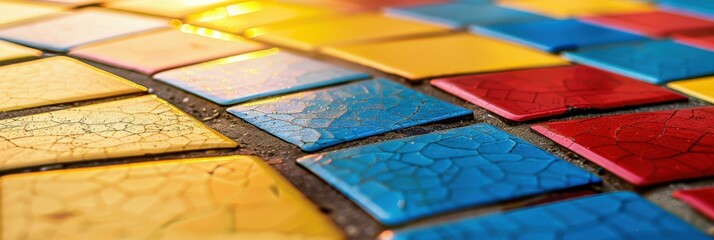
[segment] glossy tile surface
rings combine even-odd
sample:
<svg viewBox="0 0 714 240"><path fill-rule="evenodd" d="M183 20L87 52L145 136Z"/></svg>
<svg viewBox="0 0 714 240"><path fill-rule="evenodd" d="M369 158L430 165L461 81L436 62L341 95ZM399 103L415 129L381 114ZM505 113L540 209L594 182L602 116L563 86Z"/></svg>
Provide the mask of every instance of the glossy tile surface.
<svg viewBox="0 0 714 240"><path fill-rule="evenodd" d="M700 48L706 49L710 51L714 51L714 31L704 31L700 32L681 34L675 35L673 38L678 42Z"/></svg>
<svg viewBox="0 0 714 240"><path fill-rule="evenodd" d="M68 14L58 15L52 18L43 18L7 28L0 28L0 38L39 48L63 52L80 45L113 38L125 35L168 26L168 20L94 8L90 8Z"/></svg>
<svg viewBox="0 0 714 240"><path fill-rule="evenodd" d="M697 108L638 113L558 122L551 122L531 127L536 131L637 186L643 186L695 178L714 176L714 127L714 106Z"/></svg>
<svg viewBox="0 0 714 240"><path fill-rule="evenodd" d="M334 45L350 43L357 43L372 40L382 40L400 37L447 32L447 28L433 24L407 20L385 16L374 13L366 13L368 14L349 15L345 15L324 19L320 21L302 24L298 26L268 30L264 33L255 35L256 39L280 46L284 46L304 51L313 51L320 47Z"/></svg>
<svg viewBox="0 0 714 240"><path fill-rule="evenodd" d="M150 15L154 15L175 18L180 18L190 14L209 9L219 7L233 3L240 2L239 0L149 0L115 0L104 4L105 7L121 10L136 12Z"/></svg>
<svg viewBox="0 0 714 240"><path fill-rule="evenodd" d="M17 1L0 1L0 24L5 24L9 23L28 19L52 14L60 12L66 9L67 7L56 5L52 5L37 3L25 3Z"/></svg>
<svg viewBox="0 0 714 240"><path fill-rule="evenodd" d="M608 14L627 13L649 11L654 10L653 6L645 2L628 0L581 0L573 1L551 0L500 0L499 3L505 6L534 12L554 17L562 18L587 16Z"/></svg>
<svg viewBox="0 0 714 240"><path fill-rule="evenodd" d="M341 143L404 128L452 118L469 116L473 113L467 109L444 102L385 79L378 79L352 83L336 87L304 92L243 104L229 108L228 112L306 151L315 151Z"/></svg>
<svg viewBox="0 0 714 240"><path fill-rule="evenodd" d="M650 12L625 14L584 18L583 21L604 26L655 37L663 37L678 34L696 31L705 31L707 30L714 31L714 21L704 19L686 15L662 11L654 11Z"/></svg>
<svg viewBox="0 0 714 240"><path fill-rule="evenodd" d="M714 52L701 49L677 43L670 40L658 40L642 42L623 44L605 48L599 48L579 51L571 53L565 53L565 57L576 62L653 83L660 84L672 81L714 74Z"/></svg>
<svg viewBox="0 0 714 240"><path fill-rule="evenodd" d="M701 78L673 82L666 85L669 87L690 96L712 103L714 103L714 77L703 77Z"/></svg>
<svg viewBox="0 0 714 240"><path fill-rule="evenodd" d="M438 4L399 8L389 8L385 11L391 16L430 22L456 28L464 27L471 24L476 25L486 25L510 23L536 21L545 20L549 18L535 14L489 4L479 4L459 2Z"/></svg>
<svg viewBox="0 0 714 240"><path fill-rule="evenodd" d="M55 104L102 98L146 91L146 88L127 80L73 59L65 57L52 57L39 60L0 67L0 100L0 112Z"/></svg>
<svg viewBox="0 0 714 240"><path fill-rule="evenodd" d="M8 119L0 120L0 155L4 156L0 161L1 170L50 164L124 157L215 148L234 148L237 144L166 102L153 95L127 99Z"/></svg>
<svg viewBox="0 0 714 240"><path fill-rule="evenodd" d="M387 232L383 234L387 239L402 240L437 239L595 239L710 239L709 237L672 214L631 192L614 192L570 200L479 217L468 218L438 225L429 226L396 232Z"/></svg>
<svg viewBox="0 0 714 240"><path fill-rule="evenodd" d="M0 40L0 63L9 62L25 59L31 58L38 57L42 55L41 51L29 48L19 45L13 43L7 42Z"/></svg>
<svg viewBox="0 0 714 240"><path fill-rule="evenodd" d="M148 74L152 74L160 71L243 53L249 52L265 48L264 46L247 40L241 39L222 40L198 35L181 32L177 30L170 29L146 34L126 39L115 40L76 49L70 52L70 55L79 57Z"/></svg>
<svg viewBox="0 0 714 240"><path fill-rule="evenodd" d="M523 121L562 115L572 110L595 109L609 109L674 101L688 99L686 97L658 86L622 76L580 65L559 67L531 69L439 79L431 81L432 85L495 113L505 118L516 121Z"/></svg>
<svg viewBox="0 0 714 240"><path fill-rule="evenodd" d="M392 225L406 222L448 211L460 210L472 206L490 204L526 196L540 194L571 187L599 183L599 178L518 138L487 124L471 126L400 139L304 157L298 160L299 164L309 169L353 200L383 224Z"/></svg>
<svg viewBox="0 0 714 240"><path fill-rule="evenodd" d="M2 239L239 239L343 239L342 234L322 213L285 179L257 157L245 156L227 156L222 157L186 159L34 173L6 176L0 179L2 194Z"/></svg>
<svg viewBox="0 0 714 240"><path fill-rule="evenodd" d="M266 50L235 56L159 73L154 78L210 100L221 105L229 105L259 98L271 96L355 80L370 78L369 74L358 72L300 56L273 48Z"/></svg>
<svg viewBox="0 0 714 240"><path fill-rule="evenodd" d="M409 79L416 80L431 77L458 74L497 71L547 66L564 65L568 63L556 56L543 53L523 47L490 38L468 34L454 34L445 36L429 37L396 41L326 48L324 53L360 64L375 68L385 72L402 76Z"/></svg>
<svg viewBox="0 0 714 240"><path fill-rule="evenodd" d="M533 22L484 26L472 26L471 30L481 34L525 45L531 47L550 52L556 52L594 46L627 42L648 40L647 38L634 34L586 23L573 19L566 20L549 20Z"/></svg>
<svg viewBox="0 0 714 240"><path fill-rule="evenodd" d="M697 210L710 219L714 220L714 188L710 187L708 188L688 189L675 191L673 194L674 197L679 199Z"/></svg>

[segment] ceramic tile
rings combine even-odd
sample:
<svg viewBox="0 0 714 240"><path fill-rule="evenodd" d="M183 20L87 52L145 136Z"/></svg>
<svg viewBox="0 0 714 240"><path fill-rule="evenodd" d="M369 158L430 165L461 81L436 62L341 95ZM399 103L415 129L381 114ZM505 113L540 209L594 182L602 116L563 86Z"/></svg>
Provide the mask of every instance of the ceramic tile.
<svg viewBox="0 0 714 240"><path fill-rule="evenodd" d="M709 1L695 0L660 0L659 6L663 8L670 9L683 12L689 14L693 14L701 16L714 19L714 2Z"/></svg>
<svg viewBox="0 0 714 240"><path fill-rule="evenodd" d="M177 108L153 95L127 99L26 116L0 120L0 155L4 156L0 161L0 170L43 165L144 155L205 149L236 147L236 143L198 121Z"/></svg>
<svg viewBox="0 0 714 240"><path fill-rule="evenodd" d="M41 51L29 48L19 45L7 42L0 40L0 63L12 62L20 60L38 57L42 55Z"/></svg>
<svg viewBox="0 0 714 240"><path fill-rule="evenodd" d="M308 156L298 159L298 163L307 168L349 197L383 224L391 225L399 224L444 212L457 210L478 205L485 205L577 186L599 183L599 178L518 138L487 124L471 126L325 153Z"/></svg>
<svg viewBox="0 0 714 240"><path fill-rule="evenodd" d="M228 112L306 151L315 151L341 143L404 128L453 118L470 116L472 112L467 109L444 102L385 79L378 79L352 83L331 88L309 91L258 101L250 102L229 108Z"/></svg>
<svg viewBox="0 0 714 240"><path fill-rule="evenodd" d="M257 157L245 156L226 156L221 157L184 159L33 173L5 176L0 181L3 210L0 214L3 228L2 239L9 239L217 239L343 239L343 235L328 218L285 179Z"/></svg>
<svg viewBox="0 0 714 240"><path fill-rule="evenodd" d="M5 24L9 23L33 18L43 16L49 15L60 12L68 8L60 5L43 4L37 3L26 3L15 1L0 1L0 24Z"/></svg>
<svg viewBox="0 0 714 240"><path fill-rule="evenodd" d="M697 32L681 34L678 34L672 37L677 41L684 44L704 49L711 51L714 51L714 31L700 31L702 32Z"/></svg>
<svg viewBox="0 0 714 240"><path fill-rule="evenodd" d="M104 4L105 7L115 9L135 12L172 18L181 18L190 14L239 2L240 0L170 0L153 0L149 1L143 0L120 0L118 1L111 1Z"/></svg>
<svg viewBox="0 0 714 240"><path fill-rule="evenodd" d="M654 11L650 12L591 17L582 19L583 21L604 26L622 30L654 37L663 37L678 34L696 31L714 30L714 21L704 19L672 12L660 11Z"/></svg>
<svg viewBox="0 0 714 240"><path fill-rule="evenodd" d="M687 80L674 82L667 85L668 87L676 90L690 96L712 103L714 103L714 77L705 77L701 78Z"/></svg>
<svg viewBox="0 0 714 240"><path fill-rule="evenodd" d="M163 72L153 76L159 80L205 98L222 105L229 105L259 98L266 97L355 80L370 78L369 74L359 72L303 57L273 48L266 50L235 56Z"/></svg>
<svg viewBox="0 0 714 240"><path fill-rule="evenodd" d="M83 6L97 4L109 1L112 1L110 0L43 0L41 1L47 2L56 3L74 7L78 7Z"/></svg>
<svg viewBox="0 0 714 240"><path fill-rule="evenodd" d="M448 3L399 8L389 8L385 11L391 16L406 18L429 22L447 26L453 28L460 28L469 25L486 25L511 23L537 21L550 19L539 15L489 4L481 4L458 2L452 3Z"/></svg>
<svg viewBox="0 0 714 240"><path fill-rule="evenodd" d="M688 189L675 191L673 194L674 197L679 199L692 207L697 210L710 219L714 220L714 198L711 197L714 196L714 188L708 188Z"/></svg>
<svg viewBox="0 0 714 240"><path fill-rule="evenodd" d="M550 0L500 0L499 3L504 6L538 13L554 17L563 18L588 16L608 14L628 13L650 11L655 8L648 3L628 0L584 0L572 1Z"/></svg>

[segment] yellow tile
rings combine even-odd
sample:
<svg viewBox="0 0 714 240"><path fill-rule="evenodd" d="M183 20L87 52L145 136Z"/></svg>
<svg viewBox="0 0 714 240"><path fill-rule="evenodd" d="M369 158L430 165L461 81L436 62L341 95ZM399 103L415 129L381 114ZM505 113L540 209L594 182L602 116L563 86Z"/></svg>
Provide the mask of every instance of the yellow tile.
<svg viewBox="0 0 714 240"><path fill-rule="evenodd" d="M241 33L248 29L276 23L328 14L334 12L324 8L305 6L297 4L290 4L270 2L248 1L227 6L188 16L186 19L187 22L195 25L232 33Z"/></svg>
<svg viewBox="0 0 714 240"><path fill-rule="evenodd" d="M343 239L343 235L328 218L285 179L259 158L247 156L228 156L222 157L177 160L55 171L5 176L0 181L2 212L2 239L170 239L174 240L191 239L249 239L253 240L270 239Z"/></svg>
<svg viewBox="0 0 714 240"><path fill-rule="evenodd" d="M64 6L47 4L34 4L17 2L9 1L0 1L0 24L4 24L16 21L18 21L50 14L60 12L69 7Z"/></svg>
<svg viewBox="0 0 714 240"><path fill-rule="evenodd" d="M0 112L48 105L78 101L115 96L146 91L146 88L127 80L68 57L53 57L39 60L0 67L0 95Z"/></svg>
<svg viewBox="0 0 714 240"><path fill-rule="evenodd" d="M17 60L29 58L38 57L42 55L41 51L29 48L0 40L0 63L7 62L15 61Z"/></svg>
<svg viewBox="0 0 714 240"><path fill-rule="evenodd" d="M292 27L273 29L268 28L264 33L260 32L249 34L257 39L278 45L285 46L306 51L314 51L317 47L367 41L372 40L380 40L408 36L433 33L447 32L449 30L440 26L424 23L389 17L371 13L367 14L341 16L327 19L317 22L307 23Z"/></svg>
<svg viewBox="0 0 714 240"><path fill-rule="evenodd" d="M446 75L507 70L525 68L560 65L564 65L568 63L557 56L540 52L506 42L480 36L468 34L454 34L441 36L386 42L325 48L324 52L330 55L405 77L413 80Z"/></svg>
<svg viewBox="0 0 714 240"><path fill-rule="evenodd" d="M108 1L110 0L45 0L43 1L57 3L75 7L77 6L81 6L94 4L101 3Z"/></svg>
<svg viewBox="0 0 714 240"><path fill-rule="evenodd" d="M237 144L184 112L153 95L134 98L15 118L0 121L0 157L0 170L49 164L145 155L203 149L222 148L234 148Z"/></svg>
<svg viewBox="0 0 714 240"><path fill-rule="evenodd" d="M104 6L110 8L147 14L175 18L181 18L190 14L242 1L243 0L120 0L108 2Z"/></svg>
<svg viewBox="0 0 714 240"><path fill-rule="evenodd" d="M690 96L712 103L714 103L714 77L704 77L700 78L673 82L666 85L670 88L674 89L683 93Z"/></svg>
<svg viewBox="0 0 714 240"><path fill-rule="evenodd" d="M553 17L562 18L586 16L606 14L614 14L635 12L648 11L654 10L654 7L648 3L628 0L501 0L499 3L504 6L510 7L527 11L530 11Z"/></svg>

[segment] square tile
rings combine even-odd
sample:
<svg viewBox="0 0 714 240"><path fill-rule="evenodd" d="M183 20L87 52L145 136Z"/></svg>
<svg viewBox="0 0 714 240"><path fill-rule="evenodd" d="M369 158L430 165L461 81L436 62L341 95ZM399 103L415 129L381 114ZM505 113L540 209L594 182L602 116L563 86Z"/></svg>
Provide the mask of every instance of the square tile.
<svg viewBox="0 0 714 240"><path fill-rule="evenodd" d="M385 11L391 16L417 20L443 25L453 28L461 28L471 24L476 25L486 25L511 23L537 21L550 19L549 18L535 14L489 4L480 4L460 2L447 3L398 8L389 8Z"/></svg>
<svg viewBox="0 0 714 240"><path fill-rule="evenodd" d="M473 114L470 110L444 102L385 79L377 79L357 82L330 88L304 92L242 104L229 108L228 112L288 142L296 145L305 151L313 151L346 142L404 128L459 117L465 117Z"/></svg>
<svg viewBox="0 0 714 240"><path fill-rule="evenodd" d="M674 10L682 12L689 14L694 14L700 16L714 19L714 2L710 1L696 0L659 0L659 6L662 8Z"/></svg>
<svg viewBox="0 0 714 240"><path fill-rule="evenodd" d="M127 94L145 92L146 88L130 81L70 58L61 56L4 66L0 67L0 99L0 112L42 106L101 98Z"/></svg>
<svg viewBox="0 0 714 240"><path fill-rule="evenodd" d="M667 84L668 87L676 90L690 96L712 103L714 103L714 77L701 77L703 78L692 79L674 82Z"/></svg>
<svg viewBox="0 0 714 240"><path fill-rule="evenodd" d="M4 156L0 161L0 170L64 163L166 153L219 148L233 148L237 146L235 142L212 129L170 104L153 95L139 97L14 118L0 120L0 155Z"/></svg>
<svg viewBox="0 0 714 240"><path fill-rule="evenodd" d="M634 34L582 22L575 19L570 19L566 20L549 20L534 22L508 24L485 26L472 26L471 30L477 33L502 39L550 52L558 52L568 50L573 50L586 47L619 43L623 42L642 41L647 40L647 38Z"/></svg>
<svg viewBox="0 0 714 240"><path fill-rule="evenodd" d="M558 122L551 122L533 126L532 129L608 170L614 174L637 186L645 186L681 180L714 176L714 127L714 106L697 108L637 113Z"/></svg>
<svg viewBox="0 0 714 240"><path fill-rule="evenodd" d="M19 45L7 42L0 40L0 63L12 62L15 61L32 58L38 57L42 55L41 51L29 48Z"/></svg>
<svg viewBox="0 0 714 240"><path fill-rule="evenodd" d="M393 39L393 38L411 36L435 33L444 33L449 30L444 27L432 24L389 17L374 13L365 13L367 14L345 15L322 19L321 21L313 22L282 28L267 28L266 32L258 34L253 34L253 38L273 44L292 48L304 51L313 51L325 46L331 46L350 43L351 44L369 41Z"/></svg>
<svg viewBox="0 0 714 240"><path fill-rule="evenodd" d="M710 30L714 30L714 21L704 19L672 12L660 11L654 11L650 12L636 13L615 15L588 17L581 20L591 23L613 28L654 37L662 37L691 32Z"/></svg>
<svg viewBox="0 0 714 240"><path fill-rule="evenodd" d="M710 187L708 188L689 189L683 190L678 190L673 193L673 196L681 200L692 207L697 210L710 219L714 221L714 198L711 197L714 196L714 188Z"/></svg>
<svg viewBox="0 0 714 240"><path fill-rule="evenodd" d="M266 50L235 56L163 72L153 76L158 80L177 87L210 100L221 105L229 105L259 98L272 96L356 80L370 78L369 74L363 73L293 54L273 48Z"/></svg>
<svg viewBox="0 0 714 240"><path fill-rule="evenodd" d="M683 220L632 192L614 192L569 200L533 207L525 208L478 217L472 217L444 223L393 232L389 231L382 233L385 238L397 240L416 239L588 239L592 238L607 239L655 239L659 240L674 239L693 239L702 240L710 238Z"/></svg>
<svg viewBox="0 0 714 240"><path fill-rule="evenodd" d="M104 42L71 50L70 55L124 68L146 74L153 74L160 71L184 66L201 62L253 51L265 48L264 46L245 39L236 37L229 40L218 39L194 34L186 33L172 29L168 29L117 40Z"/></svg>
<svg viewBox="0 0 714 240"><path fill-rule="evenodd" d="M599 183L599 178L518 138L487 124L470 126L325 153L312 155L298 159L298 163L307 168L349 197L383 224L390 225L400 224L440 213L481 205L491 204L578 186Z"/></svg>
<svg viewBox="0 0 714 240"><path fill-rule="evenodd" d="M344 239L343 233L291 184L261 159L250 156L226 156L224 157L196 158L41 172L4 176L0 179L1 203L4 210L0 213L3 229L1 237L5 239L178 239Z"/></svg>
<svg viewBox="0 0 714 240"><path fill-rule="evenodd" d="M670 40L654 40L650 41L623 44L609 47L590 49L574 52L565 53L565 57L573 61L656 84L660 84L672 81L714 74L714 52L701 49L677 43Z"/></svg>
<svg viewBox="0 0 714 240"><path fill-rule="evenodd" d="M700 31L702 32L697 32L681 34L678 34L672 37L676 40L675 41L688 45L704 49L711 51L714 51L714 31Z"/></svg>
<svg viewBox="0 0 714 240"><path fill-rule="evenodd" d="M117 1L110 1L104 4L104 7L126 11L135 12L144 14L162 16L172 18L181 18L187 15L198 12L227 5L242 1L240 0L160 0L121 0Z"/></svg>
<svg viewBox="0 0 714 240"><path fill-rule="evenodd" d="M70 7L60 5L37 3L29 3L17 1L0 1L0 24L5 24L9 23L33 18L43 16L49 15L60 12Z"/></svg>
<svg viewBox="0 0 714 240"><path fill-rule="evenodd" d="M62 52L81 45L135 33L169 26L169 20L100 9L101 8L89 8L68 13L49 18L43 18L24 23L3 28L0 28L0 38L39 48Z"/></svg>
<svg viewBox="0 0 714 240"><path fill-rule="evenodd" d="M649 11L654 10L654 6L645 2L630 0L581 0L573 1L551 0L500 0L499 4L508 7L530 11L553 17L564 18L588 16L608 14L627 13Z"/></svg>
<svg viewBox="0 0 714 240"><path fill-rule="evenodd" d="M432 85L495 113L505 118L516 121L523 121L563 115L573 110L594 109L610 109L683 100L688 100L685 96L678 94L661 87L619 75L580 65L558 67L521 70L438 79L430 81Z"/></svg>
<svg viewBox="0 0 714 240"><path fill-rule="evenodd" d="M443 36L427 37L404 40L347 46L332 47L324 49L324 53L353 62L378 69L385 72L398 75L412 80L416 80L433 77L458 74L497 71L548 66L565 65L569 63L559 57L501 41L481 36L466 34L453 34Z"/></svg>

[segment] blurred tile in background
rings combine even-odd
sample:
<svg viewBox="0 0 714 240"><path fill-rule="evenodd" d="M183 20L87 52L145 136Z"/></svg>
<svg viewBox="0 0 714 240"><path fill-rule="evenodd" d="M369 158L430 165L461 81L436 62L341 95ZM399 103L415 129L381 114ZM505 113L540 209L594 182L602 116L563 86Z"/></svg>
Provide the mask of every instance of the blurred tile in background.
<svg viewBox="0 0 714 240"><path fill-rule="evenodd" d="M0 1L0 25L23 20L29 19L46 15L59 12L69 8L70 7L59 5L38 3L13 1Z"/></svg>
<svg viewBox="0 0 714 240"><path fill-rule="evenodd" d="M562 18L589 16L607 14L627 13L649 11L654 10L654 6L645 2L630 0L542 0L500 0L499 4L505 6L523 10L530 11L553 17Z"/></svg>
<svg viewBox="0 0 714 240"><path fill-rule="evenodd" d="M447 26L451 28L461 28L470 25L486 25L546 20L550 18L536 14L498 6L489 4L479 4L459 2L427 5L422 5L410 7L396 8L391 7L386 9L387 14L391 16L404 18L428 22Z"/></svg>
<svg viewBox="0 0 714 240"><path fill-rule="evenodd" d="M586 22L622 30L654 37L664 37L676 34L685 34L690 32L707 31L714 32L714 21L676 13L663 11L648 12L590 17L580 19Z"/></svg>
<svg viewBox="0 0 714 240"><path fill-rule="evenodd" d="M103 6L109 8L134 12L172 18L181 18L190 14L210 9L243 1L244 0L118 0L105 3Z"/></svg>

